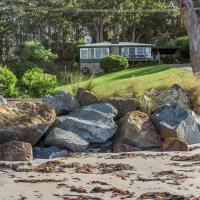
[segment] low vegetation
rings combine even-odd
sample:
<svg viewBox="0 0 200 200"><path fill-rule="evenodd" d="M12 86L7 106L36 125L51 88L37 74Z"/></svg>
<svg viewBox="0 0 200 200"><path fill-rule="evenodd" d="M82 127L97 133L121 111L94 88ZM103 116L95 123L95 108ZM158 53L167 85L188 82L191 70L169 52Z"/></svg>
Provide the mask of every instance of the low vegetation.
<svg viewBox="0 0 200 200"><path fill-rule="evenodd" d="M13 72L12 72L6 67L4 67L0 65L0 90L3 96L10 97L17 96L17 93L15 88L17 83L17 79Z"/></svg>
<svg viewBox="0 0 200 200"><path fill-rule="evenodd" d="M66 90L73 93L72 88L74 92L76 86L80 87L84 87L91 90L100 98L111 95L118 96L123 96L127 95L136 97L141 103L145 110L151 110L152 105L145 100L145 96L146 92L153 89L157 90L166 89L170 87L174 84L178 84L182 87L189 93L193 108L196 112L200 113L200 90L199 86L200 84L200 80L192 75L192 71L188 69L177 68L173 66L169 65L159 65L153 66L144 67L129 69L118 72L108 74L104 74L98 75L89 80L65 86L58 87L58 90Z"/></svg>
<svg viewBox="0 0 200 200"><path fill-rule="evenodd" d="M107 56L101 59L100 64L101 68L105 71L104 72L108 73L109 72L116 72L122 70L127 69L129 65L128 60L126 57L117 55L111 55Z"/></svg>
<svg viewBox="0 0 200 200"><path fill-rule="evenodd" d="M26 71L21 80L23 91L30 97L41 97L47 94L49 94L53 93L58 85L57 86L57 81L56 76L44 73L44 70L40 68L33 68L33 69Z"/></svg>

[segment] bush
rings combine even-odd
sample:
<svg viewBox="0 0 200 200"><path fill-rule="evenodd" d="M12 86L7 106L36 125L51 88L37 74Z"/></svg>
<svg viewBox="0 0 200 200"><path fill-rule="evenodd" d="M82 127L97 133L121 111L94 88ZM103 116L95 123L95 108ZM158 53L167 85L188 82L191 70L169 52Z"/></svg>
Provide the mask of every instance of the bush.
<svg viewBox="0 0 200 200"><path fill-rule="evenodd" d="M39 68L34 68L32 69L27 71L23 76L21 82L21 86L26 92L30 97L34 97L39 98L47 94L49 94L55 92L57 86L57 81L56 76L44 73L43 69Z"/></svg>
<svg viewBox="0 0 200 200"><path fill-rule="evenodd" d="M24 43L22 50L17 63L12 66L12 69L18 78L21 78L26 71L28 70L37 67L46 69L49 64L51 64L57 57L57 55L52 53L50 49L45 49L41 42L37 41L28 41Z"/></svg>
<svg viewBox="0 0 200 200"><path fill-rule="evenodd" d="M122 56L116 55L111 55L107 56L101 59L100 63L100 67L105 71L103 72L113 72L123 70L127 68L128 68L129 64L128 63L128 59Z"/></svg>
<svg viewBox="0 0 200 200"><path fill-rule="evenodd" d="M10 69L5 66L0 66L0 90L3 96L8 97L15 97L19 94L18 93L15 87L17 82L17 79L13 72L9 70Z"/></svg>

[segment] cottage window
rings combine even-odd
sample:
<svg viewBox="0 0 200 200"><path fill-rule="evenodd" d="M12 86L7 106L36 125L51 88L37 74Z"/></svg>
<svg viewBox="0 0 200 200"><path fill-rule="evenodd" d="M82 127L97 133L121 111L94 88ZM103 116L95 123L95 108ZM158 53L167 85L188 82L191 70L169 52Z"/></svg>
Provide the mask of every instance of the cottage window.
<svg viewBox="0 0 200 200"><path fill-rule="evenodd" d="M146 54L144 52L144 48L142 47L137 47L137 55L139 55L140 56Z"/></svg>
<svg viewBox="0 0 200 200"><path fill-rule="evenodd" d="M86 48L82 49L80 51L80 58L83 59L88 59L88 49Z"/></svg>
<svg viewBox="0 0 200 200"><path fill-rule="evenodd" d="M94 59L95 57L94 52L95 54L94 48L89 48L88 51L88 59Z"/></svg>

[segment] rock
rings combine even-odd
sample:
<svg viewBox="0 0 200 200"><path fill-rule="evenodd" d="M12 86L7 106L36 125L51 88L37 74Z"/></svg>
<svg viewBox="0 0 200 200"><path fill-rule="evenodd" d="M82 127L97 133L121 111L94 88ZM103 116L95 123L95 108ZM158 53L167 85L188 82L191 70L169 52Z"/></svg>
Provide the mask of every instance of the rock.
<svg viewBox="0 0 200 200"><path fill-rule="evenodd" d="M129 112L131 112L138 109L136 108L139 108L139 103L136 99L132 98L118 97L107 97L103 99L102 102L111 104L113 106L117 109L118 113L119 114L115 117L118 118L122 117Z"/></svg>
<svg viewBox="0 0 200 200"><path fill-rule="evenodd" d="M96 103L98 103L98 99L96 95L92 92L86 90L82 88L79 88L77 92L77 93L76 97L78 101L81 105L81 106L85 106L90 105Z"/></svg>
<svg viewBox="0 0 200 200"><path fill-rule="evenodd" d="M34 157L36 159L52 159L56 158L65 157L68 153L68 151L67 150L63 150L58 148L54 146L50 146L52 147L39 148L41 147L35 147L33 151Z"/></svg>
<svg viewBox="0 0 200 200"><path fill-rule="evenodd" d="M65 131L59 128L55 128L49 133L44 142L46 146L47 145L50 145L68 149L75 152L82 152L86 150L89 144L84 140L77 135L71 131L69 130Z"/></svg>
<svg viewBox="0 0 200 200"><path fill-rule="evenodd" d="M122 150L118 150L120 149L124 149L123 151L137 150L144 149L142 150L148 149L155 148L160 146L160 138L152 123L149 118L145 113L138 111L134 111L132 112L127 114L122 118L119 120L118 125L118 132L115 139L114 144L114 151L118 152Z"/></svg>
<svg viewBox="0 0 200 200"><path fill-rule="evenodd" d="M177 103L173 103L168 105L167 105L156 110L152 113L151 118L155 126L160 134L162 139L165 139L169 137L174 137L188 144L188 145L193 144L200 143L200 119L194 112L190 111L188 111L183 108Z"/></svg>
<svg viewBox="0 0 200 200"><path fill-rule="evenodd" d="M0 94L0 104L7 104L7 100L2 96Z"/></svg>
<svg viewBox="0 0 200 200"><path fill-rule="evenodd" d="M117 111L112 105L108 104L91 104L93 105L86 106L76 110L66 116L58 117L56 125L62 129L66 130L67 131L71 130L74 133L78 135L86 141L90 143L104 143L114 135L117 129L117 125L115 123L113 119L117 114Z"/></svg>
<svg viewBox="0 0 200 200"><path fill-rule="evenodd" d="M168 137L170 138L166 138L161 145L161 147L160 147L162 151L189 151L189 149L188 145L184 142L177 139L178 138Z"/></svg>
<svg viewBox="0 0 200 200"><path fill-rule="evenodd" d="M136 147L135 147L132 145L127 144L123 143L116 143L113 147L113 151L116 153L125 152L129 152L142 151L140 148Z"/></svg>
<svg viewBox="0 0 200 200"><path fill-rule="evenodd" d="M20 102L18 103L2 105L1 104L0 115L0 144L7 142L11 140L16 140L30 143L34 146L41 138L45 133L51 124L55 121L56 117L55 111L50 107L49 106L42 103L36 102Z"/></svg>
<svg viewBox="0 0 200 200"><path fill-rule="evenodd" d="M29 161L33 160L33 158L32 145L28 143L17 141L11 141L4 144L0 145L0 160L7 161Z"/></svg>
<svg viewBox="0 0 200 200"><path fill-rule="evenodd" d="M59 91L52 95L46 95L43 99L42 101L45 103L50 105L56 110L56 114L59 115L66 114L80 107L80 105L75 97L71 95L71 94L64 91Z"/></svg>
<svg viewBox="0 0 200 200"><path fill-rule="evenodd" d="M92 144L88 147L86 152L99 153L110 153L112 150L112 141L108 141L104 143L98 143Z"/></svg>
<svg viewBox="0 0 200 200"><path fill-rule="evenodd" d="M187 94L179 85L175 84L170 88L166 90L160 91L159 92L159 93L155 99L156 99L155 106L156 109L163 106L167 104L174 103L179 103L181 107L185 108L186 110L191 109L190 101L187 95Z"/></svg>

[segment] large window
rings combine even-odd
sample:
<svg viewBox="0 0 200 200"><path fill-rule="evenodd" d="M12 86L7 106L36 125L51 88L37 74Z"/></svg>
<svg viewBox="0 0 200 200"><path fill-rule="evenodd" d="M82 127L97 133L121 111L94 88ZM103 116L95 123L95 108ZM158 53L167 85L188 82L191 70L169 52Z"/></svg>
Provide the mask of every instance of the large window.
<svg viewBox="0 0 200 200"><path fill-rule="evenodd" d="M80 51L80 58L83 59L100 59L108 55L109 55L109 48L81 48Z"/></svg>
<svg viewBox="0 0 200 200"><path fill-rule="evenodd" d="M136 50L136 55L141 56L143 56L147 58L151 58L151 47L137 47Z"/></svg>

